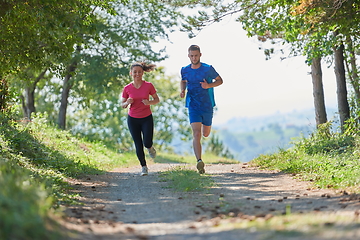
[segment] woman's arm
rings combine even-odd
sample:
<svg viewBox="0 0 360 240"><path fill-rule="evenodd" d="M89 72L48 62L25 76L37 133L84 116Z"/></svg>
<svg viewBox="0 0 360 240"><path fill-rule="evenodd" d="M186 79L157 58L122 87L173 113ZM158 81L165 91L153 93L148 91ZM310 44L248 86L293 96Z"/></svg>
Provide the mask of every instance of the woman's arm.
<svg viewBox="0 0 360 240"><path fill-rule="evenodd" d="M132 102L133 104L133 99L131 98L122 98L121 104L122 108L127 108Z"/></svg>
<svg viewBox="0 0 360 240"><path fill-rule="evenodd" d="M151 100L149 100L145 99L141 101L146 105L154 105L160 102L160 100L156 92L155 94L151 95L153 99Z"/></svg>

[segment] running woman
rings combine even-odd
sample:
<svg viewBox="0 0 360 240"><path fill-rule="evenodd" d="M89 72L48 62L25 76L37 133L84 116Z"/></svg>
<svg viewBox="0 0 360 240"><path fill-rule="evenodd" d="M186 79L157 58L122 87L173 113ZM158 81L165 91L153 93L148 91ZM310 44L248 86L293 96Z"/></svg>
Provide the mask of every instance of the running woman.
<svg viewBox="0 0 360 240"><path fill-rule="evenodd" d="M148 169L145 157L144 146L148 150L150 157L154 159L156 156L156 151L153 145L154 122L150 106L159 103L160 101L155 88L152 83L143 80L143 76L144 72L149 72L155 69L155 64L148 64L144 62L136 62L131 65L130 71L133 81L124 87L122 94L122 102L121 104L124 109L130 106L127 119L128 127L134 142L137 157L142 167L141 176L148 175Z"/></svg>

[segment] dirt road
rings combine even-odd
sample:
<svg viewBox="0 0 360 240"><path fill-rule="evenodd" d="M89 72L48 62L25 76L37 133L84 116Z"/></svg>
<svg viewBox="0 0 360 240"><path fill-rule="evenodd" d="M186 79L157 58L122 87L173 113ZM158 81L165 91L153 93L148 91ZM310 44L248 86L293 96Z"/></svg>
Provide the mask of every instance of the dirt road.
<svg viewBox="0 0 360 240"><path fill-rule="evenodd" d="M318 240L333 239L360 239L360 196L352 195L327 189L321 190L312 187L310 183L297 180L292 176L279 172L261 170L249 167L245 162L231 165L217 164L206 166L206 173L214 179L217 186L205 192L175 192L167 187L168 183L159 180L159 172L170 169L180 164L154 164L149 166L149 175L141 177L139 173L139 167L118 169L104 175L90 176L80 181L73 181L74 190L82 196L80 200L85 205L68 207L65 212L68 216L63 223L64 227L69 230L69 236L65 239L102 239L106 240L121 239L191 240L234 239L250 240L271 239L314 239ZM287 224L287 222L295 221L300 218L301 223ZM275 216L283 216L287 213L287 219L281 218ZM262 223L263 228L252 223ZM188 167L195 170L195 166Z"/></svg>

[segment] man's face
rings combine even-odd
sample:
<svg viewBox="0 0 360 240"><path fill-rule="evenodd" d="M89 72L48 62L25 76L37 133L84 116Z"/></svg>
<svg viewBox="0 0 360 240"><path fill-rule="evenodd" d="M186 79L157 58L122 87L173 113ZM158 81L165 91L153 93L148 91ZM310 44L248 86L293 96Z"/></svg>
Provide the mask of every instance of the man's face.
<svg viewBox="0 0 360 240"><path fill-rule="evenodd" d="M188 56L192 64L195 65L199 64L200 62L201 53L197 50L193 51L189 51Z"/></svg>

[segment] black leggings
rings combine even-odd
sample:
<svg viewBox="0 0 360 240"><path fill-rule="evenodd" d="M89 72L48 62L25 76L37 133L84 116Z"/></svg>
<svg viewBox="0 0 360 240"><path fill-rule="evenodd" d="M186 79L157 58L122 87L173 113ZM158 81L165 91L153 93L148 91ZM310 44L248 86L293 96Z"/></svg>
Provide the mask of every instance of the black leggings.
<svg viewBox="0 0 360 240"><path fill-rule="evenodd" d="M140 162L141 166L146 166L146 163L144 149L143 147L149 148L152 147L153 143L153 139L154 125L153 118L152 114L144 118L134 118L128 115L128 119L127 120L129 129L135 144L136 154Z"/></svg>

